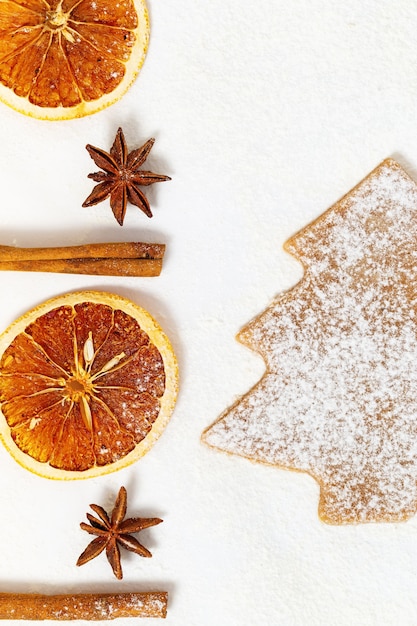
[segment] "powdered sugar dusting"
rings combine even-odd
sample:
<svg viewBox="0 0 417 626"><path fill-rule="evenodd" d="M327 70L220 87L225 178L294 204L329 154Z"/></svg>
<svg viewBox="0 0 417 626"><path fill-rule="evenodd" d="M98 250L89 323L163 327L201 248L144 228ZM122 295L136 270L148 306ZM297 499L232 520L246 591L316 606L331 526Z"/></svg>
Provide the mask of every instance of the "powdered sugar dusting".
<svg viewBox="0 0 417 626"><path fill-rule="evenodd" d="M415 285L417 276L417 186L394 160L383 163L352 191L314 223L287 242L286 249L300 259L305 268L304 278L295 288L280 297L240 333L240 341L262 354L268 369L259 384L232 407L205 433L204 438L209 445L257 460L311 473L321 485L320 514L324 520L333 523L401 520L417 511L417 329L415 315L417 300Z"/></svg>

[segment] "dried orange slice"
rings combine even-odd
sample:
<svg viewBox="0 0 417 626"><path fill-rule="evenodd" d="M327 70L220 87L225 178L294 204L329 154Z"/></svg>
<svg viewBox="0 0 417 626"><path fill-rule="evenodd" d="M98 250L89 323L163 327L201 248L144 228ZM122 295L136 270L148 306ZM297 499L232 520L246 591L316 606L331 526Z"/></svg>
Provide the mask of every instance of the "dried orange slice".
<svg viewBox="0 0 417 626"><path fill-rule="evenodd" d="M178 377L177 363L168 339L148 312L129 300L110 293L86 291L68 294L51 299L23 315L0 336L0 434L7 449L20 464L37 474L50 478L70 479L97 476L125 467L147 452L166 426L176 401Z"/></svg>
<svg viewBox="0 0 417 626"><path fill-rule="evenodd" d="M118 100L126 91L141 68L147 51L149 36L149 18L144 0L43 0L0 0L0 100L21 112L40 119L68 119L93 113Z"/></svg>

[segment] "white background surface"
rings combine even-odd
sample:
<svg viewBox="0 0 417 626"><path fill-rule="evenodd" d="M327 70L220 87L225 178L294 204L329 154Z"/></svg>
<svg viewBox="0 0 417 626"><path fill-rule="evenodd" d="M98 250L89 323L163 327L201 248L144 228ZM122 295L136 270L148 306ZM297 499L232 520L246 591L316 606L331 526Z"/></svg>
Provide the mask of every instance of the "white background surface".
<svg viewBox="0 0 417 626"><path fill-rule="evenodd" d="M326 0L258 0L257 4L231 0L161 2L150 0L151 44L141 75L120 102L91 117L67 122L43 122L27 118L2 105L0 111L1 243L25 246L73 244L96 241L156 241L168 244L164 268L160 278L133 279L10 273L0 273L0 328L47 298L75 289L106 289L130 298L148 309L164 328L178 354L182 389L173 418L157 445L134 466L99 479L63 483L40 478L19 467L1 446L0 456L1 535L0 589L8 591L64 592L164 589L171 593L167 626L361 626L415 625L417 621L417 517L405 523L340 527L325 526L317 517L318 487L311 478L219 453L200 445L200 433L232 402L258 380L264 369L259 358L233 339L240 327L267 306L275 294L293 285L302 276L298 263L282 251L282 242L341 197L386 157L393 156L416 178L417 169L417 1L351 0L348 4ZM87 142L108 149L120 124L132 150L153 135L157 139L148 162L151 169L172 176L172 181L147 189L155 213L152 221L130 206L122 229L114 220L107 202L86 210L80 206L94 184L86 178L95 168L84 147ZM139 535L155 556L149 560L125 553L123 582L115 580L103 555L80 569L74 563L90 538L78 526L92 501L110 507L121 484L129 489L129 514L161 516L165 523Z"/></svg>

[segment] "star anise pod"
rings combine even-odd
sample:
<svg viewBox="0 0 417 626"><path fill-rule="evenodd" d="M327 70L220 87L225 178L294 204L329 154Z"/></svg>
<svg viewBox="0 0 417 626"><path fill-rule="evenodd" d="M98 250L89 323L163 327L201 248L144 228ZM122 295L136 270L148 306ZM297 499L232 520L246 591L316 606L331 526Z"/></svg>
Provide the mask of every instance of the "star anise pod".
<svg viewBox="0 0 417 626"><path fill-rule="evenodd" d="M87 518L91 524L81 523L80 527L89 533L97 536L88 545L78 559L77 563L78 567L88 562L105 550L107 558L117 579L123 579L123 574L121 564L121 558L119 546L145 557L153 556L132 534L163 522L158 518L133 518L125 519L127 507L127 492L123 485L120 489L110 517L100 505L90 504L91 509L96 513L97 517L87 513Z"/></svg>
<svg viewBox="0 0 417 626"><path fill-rule="evenodd" d="M96 165L104 171L89 174L88 177L98 183L84 202L82 207L88 207L99 203L110 196L110 205L114 215L119 224L123 225L125 215L128 202L140 208L148 217L152 217L149 201L141 190L139 186L147 186L157 182L172 180L167 176L139 169L145 162L156 139L150 138L141 148L128 152L126 141L122 129L119 128L109 153L89 144L85 147Z"/></svg>

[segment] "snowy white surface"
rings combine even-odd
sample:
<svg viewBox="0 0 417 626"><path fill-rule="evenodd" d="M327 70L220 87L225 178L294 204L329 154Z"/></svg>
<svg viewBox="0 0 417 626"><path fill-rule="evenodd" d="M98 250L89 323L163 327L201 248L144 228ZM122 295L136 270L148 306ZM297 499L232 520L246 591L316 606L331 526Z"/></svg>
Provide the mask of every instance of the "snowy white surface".
<svg viewBox="0 0 417 626"><path fill-rule="evenodd" d="M263 362L233 339L241 327L302 276L299 264L281 250L284 241L346 193L386 157L394 157L417 178L417 1L353 0L345 4L328 0L260 0L255 4L231 0L161 2L148 0L152 29L148 57L136 82L120 102L88 118L66 122L40 122L1 106L1 243L28 246L138 240L165 242L168 249L160 278L133 279L10 273L0 273L0 328L48 297L83 288L113 291L140 303L160 322L175 347L180 364L181 392L173 418L156 446L134 466L99 479L71 482L48 481L22 470L0 446L0 492L2 511L0 590L10 591L65 592L162 589L170 592L167 626L388 626L417 624L417 516L406 523L333 527L321 523L317 517L318 487L311 478L216 452L200 444L200 434L220 413L262 376ZM80 207L92 186L86 175L95 168L84 147L86 143L109 148L119 125L123 126L130 149L156 136L148 165L173 179L147 190L155 213L151 221L131 206L120 229L106 202L89 209ZM79 569L74 563L89 539L78 527L92 501L109 507L122 483L129 489L129 513L162 517L165 523L142 533L141 538L154 554L152 560L125 554L123 582L113 579L104 555Z"/></svg>

